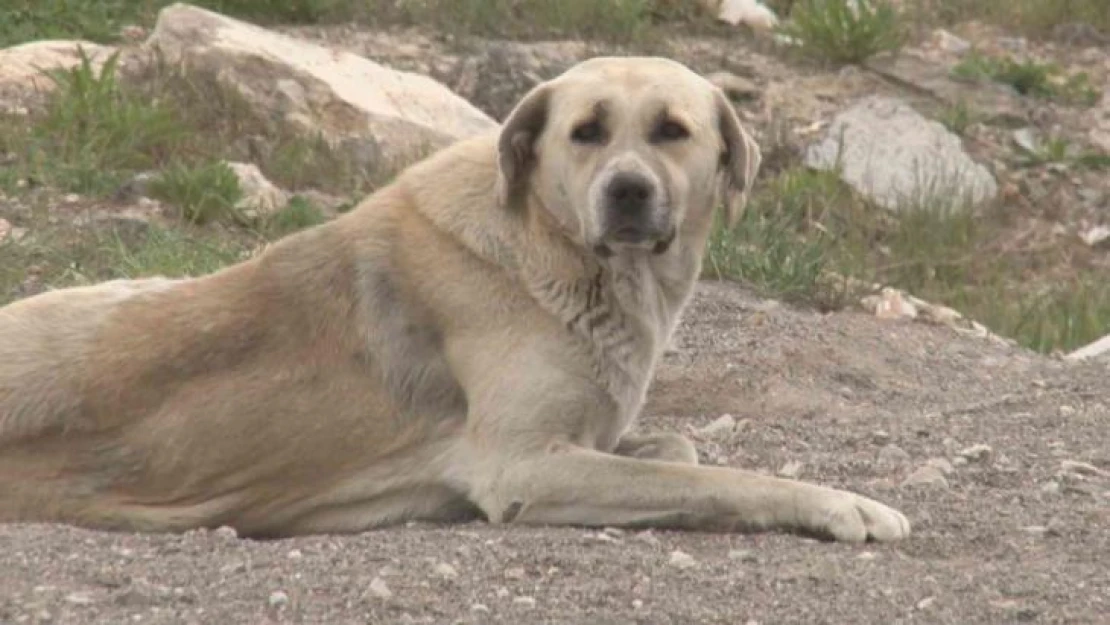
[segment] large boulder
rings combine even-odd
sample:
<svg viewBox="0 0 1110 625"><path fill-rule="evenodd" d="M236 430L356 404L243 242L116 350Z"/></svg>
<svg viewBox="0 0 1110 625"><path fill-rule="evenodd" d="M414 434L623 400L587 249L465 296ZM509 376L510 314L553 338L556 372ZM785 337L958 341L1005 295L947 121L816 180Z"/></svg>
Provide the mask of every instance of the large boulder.
<svg viewBox="0 0 1110 625"><path fill-rule="evenodd" d="M835 116L821 140L807 147L804 160L808 167L823 170L838 170L843 180L860 193L877 204L891 210L937 202L946 205L957 203L979 204L995 197L998 191L996 180L987 168L975 162L963 149L960 138L937 122L926 119L900 99L869 95Z"/></svg>
<svg viewBox="0 0 1110 625"><path fill-rule="evenodd" d="M352 53L337 51L186 4L179 3L163 8L144 47L195 74L214 79L237 92L266 118L277 118L306 134L317 134L357 156L361 165L379 170L398 169L428 153L456 141L497 128L497 122L441 84L426 76L394 70Z"/></svg>

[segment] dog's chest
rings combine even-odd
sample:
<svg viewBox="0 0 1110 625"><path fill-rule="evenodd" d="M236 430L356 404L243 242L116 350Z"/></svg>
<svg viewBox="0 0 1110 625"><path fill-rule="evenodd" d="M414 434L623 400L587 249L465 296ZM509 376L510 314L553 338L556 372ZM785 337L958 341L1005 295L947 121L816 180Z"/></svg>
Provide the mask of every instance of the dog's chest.
<svg viewBox="0 0 1110 625"><path fill-rule="evenodd" d="M675 315L647 266L631 265L614 270L600 268L586 277L567 282L546 281L537 294L549 309L562 320L567 331L582 347L583 355L591 367L590 375L612 398L617 409L605 422L596 424L599 448L616 444L616 440L635 418L643 404L657 358L670 333Z"/></svg>

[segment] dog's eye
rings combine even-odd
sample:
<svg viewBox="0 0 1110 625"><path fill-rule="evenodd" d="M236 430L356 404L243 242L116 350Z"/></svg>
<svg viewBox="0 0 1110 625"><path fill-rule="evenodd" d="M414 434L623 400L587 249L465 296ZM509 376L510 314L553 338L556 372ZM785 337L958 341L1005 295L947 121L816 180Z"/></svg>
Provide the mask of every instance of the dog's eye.
<svg viewBox="0 0 1110 625"><path fill-rule="evenodd" d="M672 120L664 120L652 132L651 141L656 142L677 141L689 137L689 131L681 124Z"/></svg>
<svg viewBox="0 0 1110 625"><path fill-rule="evenodd" d="M600 143L603 139L604 133L600 123L596 121L589 121L581 124L575 127L571 134L571 138L575 143L591 144Z"/></svg>

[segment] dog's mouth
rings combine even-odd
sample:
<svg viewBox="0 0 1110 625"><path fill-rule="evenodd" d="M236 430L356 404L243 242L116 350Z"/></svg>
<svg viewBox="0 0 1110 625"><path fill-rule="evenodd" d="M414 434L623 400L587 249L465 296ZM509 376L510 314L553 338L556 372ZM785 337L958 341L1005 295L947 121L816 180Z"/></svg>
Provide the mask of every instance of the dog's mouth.
<svg viewBox="0 0 1110 625"><path fill-rule="evenodd" d="M638 227L623 227L609 233L598 243L594 247L594 251L599 257L606 258L613 257L619 250L649 250L652 255L661 255L667 252L670 248L677 236L677 228L672 226L668 231L662 231Z"/></svg>

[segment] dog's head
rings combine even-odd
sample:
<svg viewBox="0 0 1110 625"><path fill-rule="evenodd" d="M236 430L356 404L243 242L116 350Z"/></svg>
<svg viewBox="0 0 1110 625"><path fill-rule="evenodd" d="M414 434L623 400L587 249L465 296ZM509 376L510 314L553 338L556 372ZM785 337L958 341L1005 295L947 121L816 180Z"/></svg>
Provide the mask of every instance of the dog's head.
<svg viewBox="0 0 1110 625"><path fill-rule="evenodd" d="M665 251L686 226L697 232L706 232L715 206L722 201L731 224L742 209L761 160L759 149L743 128L724 92L686 67L668 59L637 57L599 57L580 63L554 79L534 87L505 119L499 141L500 192L503 202L512 206L525 202L539 205L583 246L605 256L632 250Z"/></svg>

